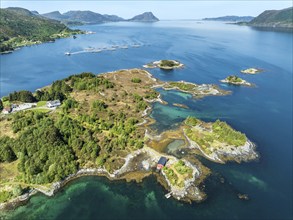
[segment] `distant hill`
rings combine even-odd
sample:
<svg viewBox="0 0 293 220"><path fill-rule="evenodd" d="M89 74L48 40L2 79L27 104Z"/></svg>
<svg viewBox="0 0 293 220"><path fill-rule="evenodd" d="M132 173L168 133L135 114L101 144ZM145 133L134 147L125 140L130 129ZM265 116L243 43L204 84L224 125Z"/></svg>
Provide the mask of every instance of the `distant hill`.
<svg viewBox="0 0 293 220"><path fill-rule="evenodd" d="M63 20L67 19L67 17L63 15L58 11L54 11L49 13L43 14L42 15L42 16L50 19L59 20Z"/></svg>
<svg viewBox="0 0 293 220"><path fill-rule="evenodd" d="M211 18L205 18L202 20L211 21L218 21L235 22L249 22L255 18L251 16L237 16L231 15L233 16L226 16Z"/></svg>
<svg viewBox="0 0 293 220"><path fill-rule="evenodd" d="M79 33L79 31L74 31L70 29L63 24L58 21L45 18L37 14L26 9L20 8L8 8L4 9L0 9L0 52L10 51L17 47L41 43L43 42L54 41L54 39L68 36Z"/></svg>
<svg viewBox="0 0 293 220"><path fill-rule="evenodd" d="M288 8L280 10L267 10L262 13L251 21L252 22L247 23L247 25L256 27L285 28L293 28L293 7L289 7L291 8Z"/></svg>
<svg viewBox="0 0 293 220"><path fill-rule="evenodd" d="M38 15L39 15L38 11L31 11L33 14Z"/></svg>
<svg viewBox="0 0 293 220"><path fill-rule="evenodd" d="M143 22L155 22L160 20L158 18L154 16L152 12L145 12L145 13L135 16L127 21Z"/></svg>
<svg viewBox="0 0 293 220"><path fill-rule="evenodd" d="M67 20L79 22L87 24L93 24L106 22L117 21L123 21L124 19L117 16L111 15L104 15L90 11L70 11L63 14L63 16L65 16Z"/></svg>
<svg viewBox="0 0 293 220"><path fill-rule="evenodd" d="M48 13L44 14L41 15L43 16L50 19L54 19L66 24L97 24L107 22L129 21L139 21L150 22L157 21L160 20L156 18L151 12L147 12L127 20L118 16L114 15L109 15L105 14L103 15L95 12L89 11L70 11L62 14L58 11Z"/></svg>

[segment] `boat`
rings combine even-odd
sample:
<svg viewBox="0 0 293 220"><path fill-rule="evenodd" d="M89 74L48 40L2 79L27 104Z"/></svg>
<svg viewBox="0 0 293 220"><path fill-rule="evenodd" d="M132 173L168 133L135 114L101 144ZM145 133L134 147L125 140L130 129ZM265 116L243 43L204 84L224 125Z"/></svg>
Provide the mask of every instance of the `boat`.
<svg viewBox="0 0 293 220"><path fill-rule="evenodd" d="M70 56L72 54L69 52L65 52L65 55Z"/></svg>

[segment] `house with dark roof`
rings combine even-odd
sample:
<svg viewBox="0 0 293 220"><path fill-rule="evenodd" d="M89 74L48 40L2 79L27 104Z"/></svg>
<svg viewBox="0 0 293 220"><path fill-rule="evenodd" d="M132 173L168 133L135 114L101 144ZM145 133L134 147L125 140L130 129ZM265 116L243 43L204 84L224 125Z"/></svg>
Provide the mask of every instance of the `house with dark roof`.
<svg viewBox="0 0 293 220"><path fill-rule="evenodd" d="M168 160L166 157L160 157L160 158L157 164L157 171L161 170L166 164Z"/></svg>

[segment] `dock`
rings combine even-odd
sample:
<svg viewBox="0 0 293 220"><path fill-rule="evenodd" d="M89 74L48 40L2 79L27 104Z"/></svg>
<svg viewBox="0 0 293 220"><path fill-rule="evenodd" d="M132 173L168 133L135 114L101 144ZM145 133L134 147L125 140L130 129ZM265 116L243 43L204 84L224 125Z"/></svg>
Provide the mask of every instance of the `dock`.
<svg viewBox="0 0 293 220"><path fill-rule="evenodd" d="M168 200L171 196L172 194L172 192L168 192L170 193L165 194L165 196Z"/></svg>

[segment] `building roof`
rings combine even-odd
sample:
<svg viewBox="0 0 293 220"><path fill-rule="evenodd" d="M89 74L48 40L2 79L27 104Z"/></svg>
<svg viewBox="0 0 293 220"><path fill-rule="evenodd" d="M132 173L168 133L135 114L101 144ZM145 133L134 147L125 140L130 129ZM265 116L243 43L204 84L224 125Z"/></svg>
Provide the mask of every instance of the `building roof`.
<svg viewBox="0 0 293 220"><path fill-rule="evenodd" d="M160 160L159 158L158 164L160 164L164 166L167 162L167 158L165 157L160 157Z"/></svg>
<svg viewBox="0 0 293 220"><path fill-rule="evenodd" d="M61 104L60 101L61 100L55 100L51 101L48 101L47 104L56 105L57 104Z"/></svg>

